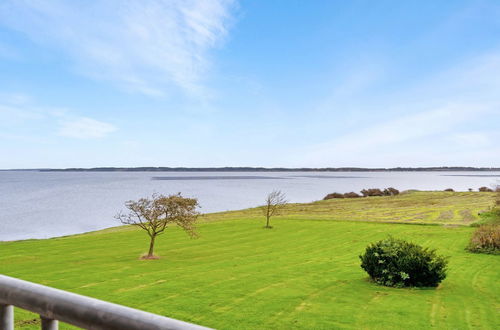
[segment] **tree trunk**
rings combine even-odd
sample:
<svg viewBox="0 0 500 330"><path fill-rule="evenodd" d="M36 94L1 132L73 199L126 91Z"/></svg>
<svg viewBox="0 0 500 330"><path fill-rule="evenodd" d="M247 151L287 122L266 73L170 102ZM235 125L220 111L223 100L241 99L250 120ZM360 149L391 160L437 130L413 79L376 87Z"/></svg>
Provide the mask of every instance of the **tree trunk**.
<svg viewBox="0 0 500 330"><path fill-rule="evenodd" d="M267 215L266 228L270 228L270 227L269 223L270 219L269 215Z"/></svg>
<svg viewBox="0 0 500 330"><path fill-rule="evenodd" d="M153 257L154 254L153 253L154 250L155 236L151 236L149 249L148 256L149 257Z"/></svg>

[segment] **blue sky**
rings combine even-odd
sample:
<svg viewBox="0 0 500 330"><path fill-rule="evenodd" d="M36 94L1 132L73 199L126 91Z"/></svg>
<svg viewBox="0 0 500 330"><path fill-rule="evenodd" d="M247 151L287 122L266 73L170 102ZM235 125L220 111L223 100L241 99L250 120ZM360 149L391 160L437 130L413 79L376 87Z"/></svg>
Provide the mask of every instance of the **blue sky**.
<svg viewBox="0 0 500 330"><path fill-rule="evenodd" d="M152 1L1 0L0 5L0 155L0 168L81 167L108 166L241 166L332 167L349 166L372 167L415 166L500 166L500 1L270 1L188 0Z"/></svg>

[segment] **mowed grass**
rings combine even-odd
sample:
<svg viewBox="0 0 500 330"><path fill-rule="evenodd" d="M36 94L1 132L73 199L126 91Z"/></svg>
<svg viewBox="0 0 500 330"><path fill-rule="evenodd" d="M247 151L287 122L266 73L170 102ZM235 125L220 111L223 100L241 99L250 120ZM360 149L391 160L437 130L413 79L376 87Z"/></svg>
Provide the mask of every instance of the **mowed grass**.
<svg viewBox="0 0 500 330"><path fill-rule="evenodd" d="M333 199L311 203L299 203L289 204L284 212L288 219L341 220L427 224L438 224L467 225L479 220L479 214L489 210L493 204L495 193L485 192L467 192L415 191L389 197L381 197ZM249 209L205 215L206 220L234 219L236 217L256 218L262 216L262 212L258 207Z"/></svg>
<svg viewBox="0 0 500 330"><path fill-rule="evenodd" d="M328 221L312 215L308 221L286 216L272 220L273 229L263 229L264 220L251 217L221 217L227 220L200 223L200 239L190 239L177 227L170 228L157 242L157 252L162 259L142 261L138 257L147 250L147 237L142 231L129 227L115 228L87 234L44 240L34 240L0 243L0 272L4 274L219 329L377 329L392 328L425 329L432 327L442 329L498 329L500 307L498 282L500 267L498 256L467 253L464 249L473 229L465 226L437 226L341 221ZM359 257L368 243L385 238L388 234L434 248L450 258L448 277L437 289L402 289L388 288L372 284L359 266ZM36 315L16 309L16 325L21 329L36 329Z"/></svg>

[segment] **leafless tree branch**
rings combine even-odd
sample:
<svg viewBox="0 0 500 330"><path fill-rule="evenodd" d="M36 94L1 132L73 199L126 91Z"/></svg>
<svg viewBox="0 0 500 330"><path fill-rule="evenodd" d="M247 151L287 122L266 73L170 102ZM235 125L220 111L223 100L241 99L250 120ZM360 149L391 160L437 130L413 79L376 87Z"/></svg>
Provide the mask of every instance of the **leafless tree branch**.
<svg viewBox="0 0 500 330"><path fill-rule="evenodd" d="M262 208L264 216L266 217L266 224L265 228L272 228L270 225L270 218L273 216L279 215L284 208L288 202L284 193L279 190L274 190L266 196L265 204Z"/></svg>

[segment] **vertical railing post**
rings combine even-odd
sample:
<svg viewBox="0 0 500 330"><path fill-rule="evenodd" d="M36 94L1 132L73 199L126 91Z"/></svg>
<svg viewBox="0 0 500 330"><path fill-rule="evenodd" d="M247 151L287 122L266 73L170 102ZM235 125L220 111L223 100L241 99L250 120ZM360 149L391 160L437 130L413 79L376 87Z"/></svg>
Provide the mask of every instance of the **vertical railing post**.
<svg viewBox="0 0 500 330"><path fill-rule="evenodd" d="M45 318L42 316L40 316L41 320L41 330L58 330L58 321L56 320Z"/></svg>
<svg viewBox="0 0 500 330"><path fill-rule="evenodd" d="M12 305L0 305L0 329L5 330L14 330L14 309Z"/></svg>

